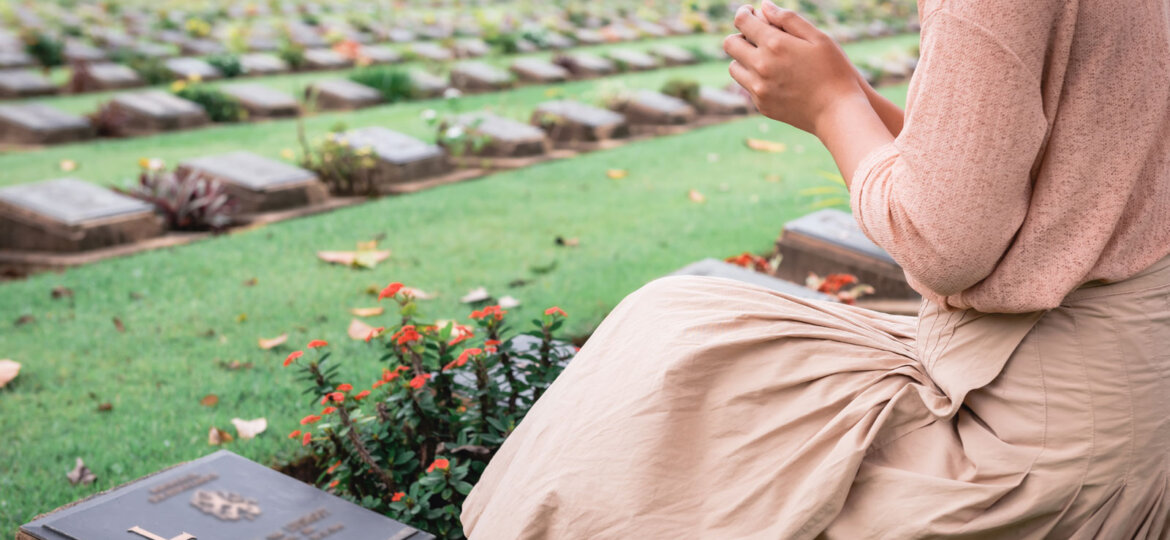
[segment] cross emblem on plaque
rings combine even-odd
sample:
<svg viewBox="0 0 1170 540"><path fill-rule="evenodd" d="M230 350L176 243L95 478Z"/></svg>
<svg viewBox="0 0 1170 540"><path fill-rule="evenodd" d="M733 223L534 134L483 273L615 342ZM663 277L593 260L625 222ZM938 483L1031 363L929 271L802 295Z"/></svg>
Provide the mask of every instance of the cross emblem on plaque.
<svg viewBox="0 0 1170 540"><path fill-rule="evenodd" d="M151 532L145 530L138 526L134 526L127 531L136 534L149 540L197 540L196 537L188 533L184 532L174 537L169 539Z"/></svg>

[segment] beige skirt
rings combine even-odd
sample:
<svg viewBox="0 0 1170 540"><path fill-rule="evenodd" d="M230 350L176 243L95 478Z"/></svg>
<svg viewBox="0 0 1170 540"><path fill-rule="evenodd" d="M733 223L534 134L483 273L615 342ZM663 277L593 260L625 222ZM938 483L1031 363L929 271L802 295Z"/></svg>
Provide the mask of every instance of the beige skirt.
<svg viewBox="0 0 1170 540"><path fill-rule="evenodd" d="M925 303L919 317L896 317L847 306L806 301L731 281L708 278L668 278L651 283L622 302L502 447L467 500L461 518L472 540L546 538L554 539L1053 538L1168 538L1170 527L1170 258L1124 282L1078 289L1056 310L1028 315L990 315L967 311L944 311Z"/></svg>

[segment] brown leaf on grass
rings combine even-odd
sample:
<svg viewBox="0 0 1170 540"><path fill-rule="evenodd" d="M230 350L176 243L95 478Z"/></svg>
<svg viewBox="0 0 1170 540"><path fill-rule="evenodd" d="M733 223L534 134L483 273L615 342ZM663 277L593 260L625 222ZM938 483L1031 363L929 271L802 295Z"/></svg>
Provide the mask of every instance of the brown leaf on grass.
<svg viewBox="0 0 1170 540"><path fill-rule="evenodd" d="M289 334L285 333L273 338L262 338L258 339L258 345L263 350L270 350L283 344L288 340Z"/></svg>
<svg viewBox="0 0 1170 540"><path fill-rule="evenodd" d="M243 282L243 286L248 287L252 287L258 284L258 279L254 277Z"/></svg>
<svg viewBox="0 0 1170 540"><path fill-rule="evenodd" d="M468 294L460 298L460 302L470 304L488 300L492 297L488 292L485 287L478 287L468 292Z"/></svg>
<svg viewBox="0 0 1170 540"><path fill-rule="evenodd" d="M221 368L229 371L248 370L253 368L253 362L241 362L238 360L233 360L230 362L219 361L218 364Z"/></svg>
<svg viewBox="0 0 1170 540"><path fill-rule="evenodd" d="M347 331L348 336L355 340L365 341L376 329L376 328L358 319L352 319Z"/></svg>
<svg viewBox="0 0 1170 540"><path fill-rule="evenodd" d="M623 169L609 169L606 173L607 177L614 180L619 180L624 178L628 176L628 171Z"/></svg>
<svg viewBox="0 0 1170 540"><path fill-rule="evenodd" d="M121 333L125 333L126 329L124 324L119 317L113 317L112 320L116 330Z"/></svg>
<svg viewBox="0 0 1170 540"><path fill-rule="evenodd" d="M580 243L578 238L565 238L561 236L556 236L555 241L556 245L566 247L577 247Z"/></svg>
<svg viewBox="0 0 1170 540"><path fill-rule="evenodd" d="M380 315L384 313L384 308L379 306L380 307L356 308L351 308L349 311L354 315L358 317L371 317Z"/></svg>
<svg viewBox="0 0 1170 540"><path fill-rule="evenodd" d="M210 445L215 446L232 442L234 438L230 433L213 426L210 429L208 437L208 441Z"/></svg>
<svg viewBox="0 0 1170 540"><path fill-rule="evenodd" d="M105 402L99 404L97 408L97 412L108 412L112 411L113 407L112 403Z"/></svg>
<svg viewBox="0 0 1170 540"><path fill-rule="evenodd" d="M264 417L251 420L244 420L236 417L230 420L235 427L240 440L246 440L251 439L264 432L268 427L266 418L262 418Z"/></svg>
<svg viewBox="0 0 1170 540"><path fill-rule="evenodd" d="M51 292L51 299L73 298L74 294L70 288L63 286L58 286L53 288Z"/></svg>
<svg viewBox="0 0 1170 540"><path fill-rule="evenodd" d="M35 322L35 317L29 314L25 314L16 319L14 323L15 326L21 326Z"/></svg>
<svg viewBox="0 0 1170 540"><path fill-rule="evenodd" d="M206 407L212 407L218 404L220 398L215 394L209 394L200 399L200 404Z"/></svg>
<svg viewBox="0 0 1170 540"><path fill-rule="evenodd" d="M81 458L76 458L75 467L66 475L71 484L75 486L80 485L89 485L96 481L96 475L86 466Z"/></svg>
<svg viewBox="0 0 1170 540"><path fill-rule="evenodd" d="M510 309L518 307L521 303L519 300L511 296L505 296L499 299L498 304L501 308L506 309Z"/></svg>
<svg viewBox="0 0 1170 540"><path fill-rule="evenodd" d="M769 174L765 176L765 181L772 183L783 183L783 177L778 174Z"/></svg>
<svg viewBox="0 0 1170 540"><path fill-rule="evenodd" d="M373 268L379 263L390 257L391 253L388 249L381 251L321 251L317 253L317 257L321 260L327 262L347 266L363 268Z"/></svg>
<svg viewBox="0 0 1170 540"><path fill-rule="evenodd" d="M705 202L706 198L702 193L696 190L692 189L688 191L688 198L693 202L697 203L701 203Z"/></svg>
<svg viewBox="0 0 1170 540"><path fill-rule="evenodd" d="M757 151L771 153L784 153L787 149L787 145L784 143L759 139L749 138L745 141L748 148Z"/></svg>
<svg viewBox="0 0 1170 540"><path fill-rule="evenodd" d="M21 364L9 359L0 360L0 388L5 387L10 382L17 377L21 368Z"/></svg>

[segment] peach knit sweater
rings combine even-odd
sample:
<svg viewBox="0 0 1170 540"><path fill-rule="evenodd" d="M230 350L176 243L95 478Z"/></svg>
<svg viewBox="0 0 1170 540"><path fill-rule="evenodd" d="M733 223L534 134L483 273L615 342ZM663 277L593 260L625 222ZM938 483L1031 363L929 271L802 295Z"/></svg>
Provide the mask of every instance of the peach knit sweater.
<svg viewBox="0 0 1170 540"><path fill-rule="evenodd" d="M1170 0L920 0L922 61L910 85L904 129L893 143L872 152L861 164L851 185L853 211L862 229L902 265L912 285L925 296L951 307L989 312L1027 312L1057 307L1068 293L1089 281L1122 281L1170 254Z"/></svg>

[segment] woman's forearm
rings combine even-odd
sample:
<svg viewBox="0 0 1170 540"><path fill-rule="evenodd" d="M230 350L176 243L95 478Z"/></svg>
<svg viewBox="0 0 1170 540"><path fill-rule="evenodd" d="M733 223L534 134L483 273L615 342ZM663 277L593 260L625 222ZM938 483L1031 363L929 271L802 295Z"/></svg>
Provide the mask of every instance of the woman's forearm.
<svg viewBox="0 0 1170 540"><path fill-rule="evenodd" d="M904 123L904 110L876 91L868 82L862 81L862 87L871 106L882 121L892 136L897 137L900 133Z"/></svg>
<svg viewBox="0 0 1170 540"><path fill-rule="evenodd" d="M895 136L890 125L872 104L867 93L858 92L837 99L819 115L816 121L814 133L832 154L847 186L851 186L854 175L861 161L874 150L893 141ZM892 115L890 110L886 114L897 122L896 127L900 132L901 126L900 115ZM890 107L897 109L891 102Z"/></svg>

